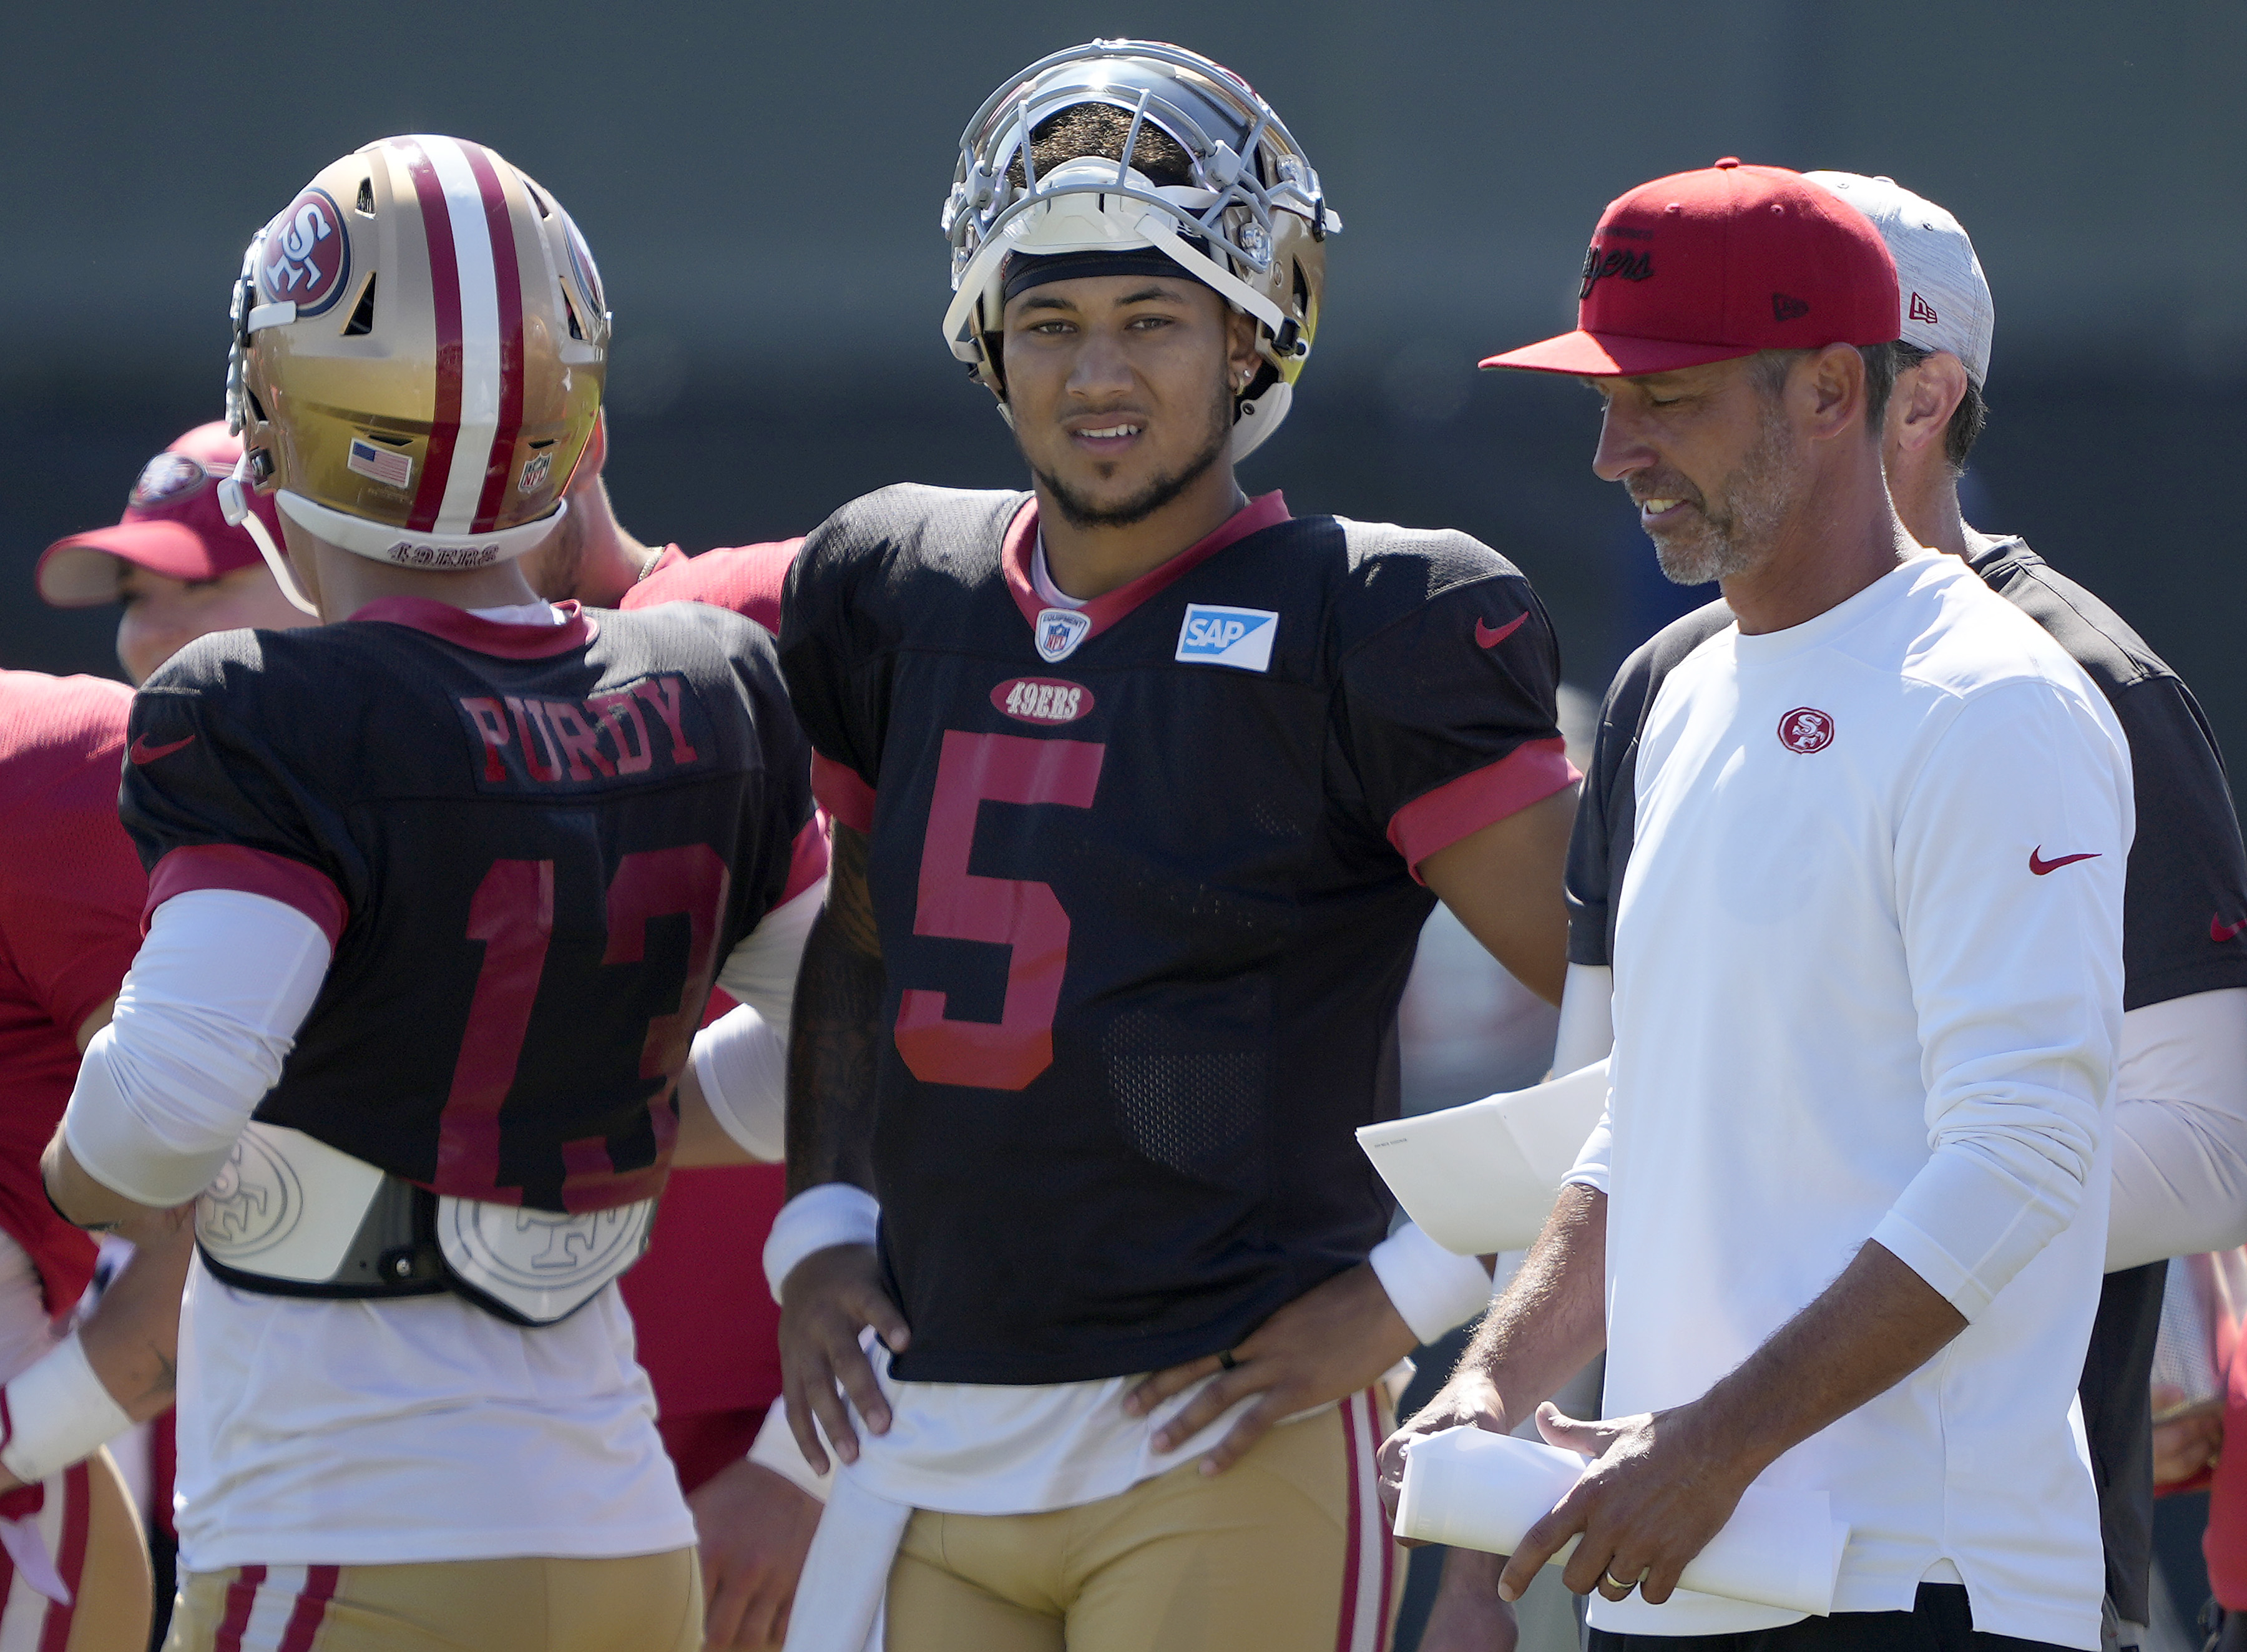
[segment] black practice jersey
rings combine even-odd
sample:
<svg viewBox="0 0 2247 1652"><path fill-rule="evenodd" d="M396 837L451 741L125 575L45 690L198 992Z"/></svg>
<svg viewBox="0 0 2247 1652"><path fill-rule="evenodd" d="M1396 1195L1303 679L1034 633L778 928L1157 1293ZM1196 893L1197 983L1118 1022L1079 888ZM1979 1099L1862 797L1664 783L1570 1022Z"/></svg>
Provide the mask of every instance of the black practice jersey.
<svg viewBox="0 0 2247 1652"><path fill-rule="evenodd" d="M437 1192L562 1212L604 1209L659 1191L676 1128L675 1084L716 970L787 888L797 839L810 820L807 747L789 709L767 631L727 611L686 603L639 613L570 614L563 626L500 625L434 602L393 598L345 623L300 631L222 632L190 644L137 695L121 810L151 874L150 905L200 887L241 889L287 901L323 925L335 948L324 984L257 1119L294 1128Z"/></svg>
<svg viewBox="0 0 2247 1652"><path fill-rule="evenodd" d="M1465 535L1288 516L1274 494L1139 581L1073 611L1043 608L1028 573L1036 519L1027 495L893 488L847 506L809 539L789 581L781 655L829 808L871 836L870 877L888 978L875 1158L884 1264L914 1336L895 1369L906 1380L1048 1383L1130 1373L1225 1349L1283 1303L1363 1258L1384 1232L1391 1205L1351 1130L1396 1113L1395 1011L1431 898L1412 869L1430 853L1569 782L1554 715L1558 654L1542 605L1514 568Z"/></svg>
<svg viewBox="0 0 2247 1652"><path fill-rule="evenodd" d="M2137 829L2127 866L2125 904L2125 1007L2132 1009L2202 992L2247 986L2247 858L2217 743L2189 689L2118 615L2082 587L2053 570L2017 538L2005 538L1970 562L1983 580L2058 639L2107 698L2131 748ZM2148 1389L2165 1264L2107 1275L2086 1361L2082 1396L2101 1506L2110 1597L2127 1621L2147 1622L2151 1517L2151 1427ZM1667 626L1626 660L1608 693L1570 849L1567 879L1572 963L1610 966L1617 901L1633 844L1638 738L1663 679L1700 644L1733 623L1730 610L1718 601Z"/></svg>

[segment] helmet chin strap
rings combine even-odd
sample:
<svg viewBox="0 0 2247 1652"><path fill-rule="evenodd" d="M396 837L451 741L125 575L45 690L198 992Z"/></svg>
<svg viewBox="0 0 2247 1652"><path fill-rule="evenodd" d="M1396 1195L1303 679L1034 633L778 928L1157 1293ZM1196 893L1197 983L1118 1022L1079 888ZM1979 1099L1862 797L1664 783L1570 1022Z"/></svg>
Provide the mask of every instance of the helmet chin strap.
<svg viewBox="0 0 2247 1652"><path fill-rule="evenodd" d="M318 609L305 597L295 577L290 565L256 513L250 508L247 495L249 457L246 452L232 474L219 484L218 496L222 515L229 524L244 528L256 545L284 597L296 608L315 619L324 619Z"/></svg>

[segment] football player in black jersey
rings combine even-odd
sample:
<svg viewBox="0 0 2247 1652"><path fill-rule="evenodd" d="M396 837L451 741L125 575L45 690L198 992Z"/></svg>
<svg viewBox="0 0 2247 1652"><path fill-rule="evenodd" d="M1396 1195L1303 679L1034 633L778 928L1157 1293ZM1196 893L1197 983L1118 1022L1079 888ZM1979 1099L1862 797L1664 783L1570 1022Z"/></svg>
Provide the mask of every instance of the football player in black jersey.
<svg viewBox="0 0 2247 1652"><path fill-rule="evenodd" d="M946 334L1001 401L1035 484L1008 494L892 488L846 506L809 538L788 585L781 653L837 837L830 905L804 954L789 1122L791 1199L766 1254L782 1299L787 1403L807 1453L823 1459L813 1417L847 1467L812 1549L789 1645L858 1650L885 1588L889 1648L1375 1648L1384 1644L1395 1593L1371 1471L1383 1376L1417 1341L1480 1307L1487 1276L1411 1232L1384 1242L1391 1207L1351 1135L1397 1108L1396 1011L1421 924L1439 898L1525 982L1555 997L1563 967L1559 871L1576 787L1554 720L1558 653L1543 607L1515 568L1466 536L1292 515L1277 493L1247 499L1233 467L1282 417L1316 325L1325 241L1341 227L1294 140L1238 76L1173 46L1108 41L1052 57L1008 81L969 127L950 206L957 294Z"/></svg>
<svg viewBox="0 0 2247 1652"><path fill-rule="evenodd" d="M284 590L330 624L201 638L150 678L133 707L122 811L150 873L147 934L109 1027L93 1039L45 1171L58 1208L89 1225L201 1197L181 1347L178 1647L359 1648L695 1649L702 1639L693 1535L613 1281L639 1253L674 1149L696 1137L707 1157L775 1133L786 1002L824 864L802 741L764 631L698 604L599 616L537 600L514 560L552 532L598 407L609 322L593 261L559 203L488 148L427 134L372 144L324 170L252 244L237 291L229 413L245 440L229 515L251 522L238 489L277 490L289 550L262 542ZM714 978L745 1007L697 1034Z"/></svg>

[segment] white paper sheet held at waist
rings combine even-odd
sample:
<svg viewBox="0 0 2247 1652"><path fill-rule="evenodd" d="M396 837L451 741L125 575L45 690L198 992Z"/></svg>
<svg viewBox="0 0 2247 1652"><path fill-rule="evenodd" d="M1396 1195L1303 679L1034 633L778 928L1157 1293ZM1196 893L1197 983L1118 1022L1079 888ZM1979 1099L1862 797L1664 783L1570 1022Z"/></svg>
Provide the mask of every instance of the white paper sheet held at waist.
<svg viewBox="0 0 2247 1652"><path fill-rule="evenodd" d="M1601 1116L1608 1093L1608 1062L1604 1060L1543 1084L1459 1106L1357 1130L1358 1143L1410 1218L1442 1246L1459 1254L1482 1254L1530 1246L1552 1209L1559 1187Z"/></svg>
<svg viewBox="0 0 2247 1652"><path fill-rule="evenodd" d="M1414 1441L1408 1453L1395 1527L1397 1536L1502 1554L1513 1553L1528 1528L1552 1509L1579 1478L1588 1459L1559 1448L1463 1426ZM1833 1519L1827 1492L1750 1486L1730 1520L1683 1572L1680 1587L1704 1594L1820 1615L1830 1612L1848 1527ZM1549 1562L1559 1565L1573 1552L1574 1539Z"/></svg>

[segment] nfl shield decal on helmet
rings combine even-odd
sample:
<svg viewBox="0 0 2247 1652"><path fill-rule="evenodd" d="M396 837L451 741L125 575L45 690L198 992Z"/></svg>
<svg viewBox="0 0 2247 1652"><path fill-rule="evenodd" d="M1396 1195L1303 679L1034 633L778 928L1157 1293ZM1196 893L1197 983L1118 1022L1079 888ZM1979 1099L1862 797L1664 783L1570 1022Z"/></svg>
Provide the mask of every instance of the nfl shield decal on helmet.
<svg viewBox="0 0 2247 1652"><path fill-rule="evenodd" d="M1069 657L1089 633L1092 625L1089 617L1079 611L1050 608L1040 611L1035 625L1035 646L1041 657L1051 664Z"/></svg>
<svg viewBox="0 0 2247 1652"><path fill-rule="evenodd" d="M304 190L267 229L256 275L263 296L268 303L294 301L299 317L319 315L333 305L341 294L350 265L350 243L340 211L325 191L316 188Z"/></svg>

